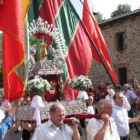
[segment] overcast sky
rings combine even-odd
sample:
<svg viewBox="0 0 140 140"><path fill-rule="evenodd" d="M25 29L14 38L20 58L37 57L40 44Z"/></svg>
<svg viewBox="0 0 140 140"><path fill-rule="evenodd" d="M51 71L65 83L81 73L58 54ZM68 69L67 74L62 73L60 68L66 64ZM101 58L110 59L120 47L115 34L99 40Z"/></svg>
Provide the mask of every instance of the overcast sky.
<svg viewBox="0 0 140 140"><path fill-rule="evenodd" d="M100 12L103 16L103 17L107 19L108 18L110 18L112 12L116 10L119 4L127 4L131 5L131 10L139 9L140 7L140 0L89 0L89 2L92 8L95 12Z"/></svg>

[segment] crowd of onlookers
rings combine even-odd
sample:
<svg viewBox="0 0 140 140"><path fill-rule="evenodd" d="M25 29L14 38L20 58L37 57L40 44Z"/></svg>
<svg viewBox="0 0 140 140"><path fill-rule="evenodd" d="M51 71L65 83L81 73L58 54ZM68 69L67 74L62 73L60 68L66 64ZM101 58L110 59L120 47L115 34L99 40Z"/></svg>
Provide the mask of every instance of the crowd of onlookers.
<svg viewBox="0 0 140 140"><path fill-rule="evenodd" d="M70 124L68 125L63 123L64 119L66 115L65 109L60 103L56 103L51 106L49 111L50 115L50 119L46 122L37 127L36 122L32 121L25 121L15 120L16 109L18 105L25 105L30 104L31 100L29 96L26 96L21 99L17 100L10 104L6 99L5 101L3 94L0 95L0 140L15 140L14 135L19 135L19 140L31 140L29 139L38 140L80 140L80 135L82 136L83 132L87 140L120 140L129 140L129 134L130 130L137 126L140 120L140 87L138 82L135 80L135 88L131 85L125 83L123 86L117 85L115 87L106 83L102 82L100 83L100 87L96 88L91 86L88 90L80 90L77 96L77 99L81 99L85 101L86 105L86 113L91 114L99 114L101 115L100 119L93 118L89 118L81 119L79 124Z"/></svg>
<svg viewBox="0 0 140 140"><path fill-rule="evenodd" d="M86 101L87 105L87 113L99 113L103 114L102 119L100 120L96 119L92 119L88 120L88 123L85 119L86 138L87 140L100 139L105 139L109 140L114 139L119 140L117 139L125 140L129 140L129 129L137 128L136 129L140 135L140 133L137 124L140 120L139 116L140 114L140 87L136 79L134 81L136 86L132 87L134 86L127 84L122 85L124 86L118 85L114 86L106 84L107 83L102 82L100 83L100 87L96 89L96 88L92 87L85 91L80 91L78 94L77 98L79 99L83 99ZM115 121L115 126L111 126L112 123L113 125ZM107 116L110 118L109 120L105 117ZM114 129L114 135L112 129ZM105 124L109 124L105 126L104 127ZM92 111L91 106L93 109ZM92 101L92 105L91 104Z"/></svg>

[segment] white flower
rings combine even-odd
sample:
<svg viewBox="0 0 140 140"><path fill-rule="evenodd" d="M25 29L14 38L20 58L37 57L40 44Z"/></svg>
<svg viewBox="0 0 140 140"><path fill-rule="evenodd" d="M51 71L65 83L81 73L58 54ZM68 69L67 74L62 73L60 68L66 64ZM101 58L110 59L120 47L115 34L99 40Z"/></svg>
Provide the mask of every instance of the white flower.
<svg viewBox="0 0 140 140"><path fill-rule="evenodd" d="M46 80L45 80L42 78L38 76L35 76L35 78L28 81L28 86L27 87L30 93L31 94L36 95L40 95L44 93L51 88L50 83Z"/></svg>
<svg viewBox="0 0 140 140"><path fill-rule="evenodd" d="M78 76L73 79L72 78L70 82L69 80L69 86L73 89L77 89L84 90L88 89L91 85L92 87L92 83L90 79L89 80L87 76L79 75L81 76Z"/></svg>
<svg viewBox="0 0 140 140"><path fill-rule="evenodd" d="M37 88L40 89L44 87L44 85L42 83L38 85Z"/></svg>

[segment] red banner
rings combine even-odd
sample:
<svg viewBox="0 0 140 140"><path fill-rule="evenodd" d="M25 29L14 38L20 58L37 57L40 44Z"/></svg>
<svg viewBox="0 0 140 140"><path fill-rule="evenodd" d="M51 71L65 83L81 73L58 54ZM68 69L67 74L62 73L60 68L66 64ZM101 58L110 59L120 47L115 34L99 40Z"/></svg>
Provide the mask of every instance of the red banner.
<svg viewBox="0 0 140 140"><path fill-rule="evenodd" d="M114 83L119 84L119 81L117 76L111 67L111 59L106 45L103 37L99 27L92 12L91 11L87 0L84 0L83 17L83 23L85 24L86 28L88 31L93 40L102 59L114 82ZM94 59L98 61L99 63L103 65L102 62L96 52L93 46L91 46L92 54Z"/></svg>
<svg viewBox="0 0 140 140"><path fill-rule="evenodd" d="M0 9L0 30L4 31L3 32L3 38L2 53L3 67L4 93L7 100L12 101L15 99L19 98L23 95L24 91L25 77L25 62L24 41L24 36L23 17L23 5L22 0L12 0L12 2L8 0L4 0L3 3L2 7Z"/></svg>

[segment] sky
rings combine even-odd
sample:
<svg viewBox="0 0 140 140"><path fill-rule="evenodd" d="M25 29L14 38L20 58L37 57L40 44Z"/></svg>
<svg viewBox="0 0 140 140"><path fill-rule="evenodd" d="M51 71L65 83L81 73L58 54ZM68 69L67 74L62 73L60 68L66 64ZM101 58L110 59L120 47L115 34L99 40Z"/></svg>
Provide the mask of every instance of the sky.
<svg viewBox="0 0 140 140"><path fill-rule="evenodd" d="M92 11L96 12L100 12L102 14L103 18L104 20L104 18L107 19L111 17L111 13L115 11L116 10L117 10L118 5L121 4L127 4L131 5L131 9L132 11L140 8L140 0L88 0L90 6L92 10ZM73 4L73 5L79 14L82 19L83 4L82 6L81 0L70 0Z"/></svg>
<svg viewBox="0 0 140 140"><path fill-rule="evenodd" d="M94 12L100 12L102 14L103 18L107 18L106 19L110 18L112 12L116 10L117 10L118 5L121 4L127 4L131 5L131 10L135 10L140 8L140 0L88 0L89 4L90 4L91 8ZM82 5L80 1L81 0L71 0L72 4L73 2L76 9L80 16L81 18L82 16Z"/></svg>
<svg viewBox="0 0 140 140"><path fill-rule="evenodd" d="M93 10L93 11L98 12L99 12L104 16L102 17L107 19L110 18L112 12L116 10L117 10L118 5L121 4L127 4L131 5L131 9L132 11L140 8L140 0L89 0L89 2Z"/></svg>

